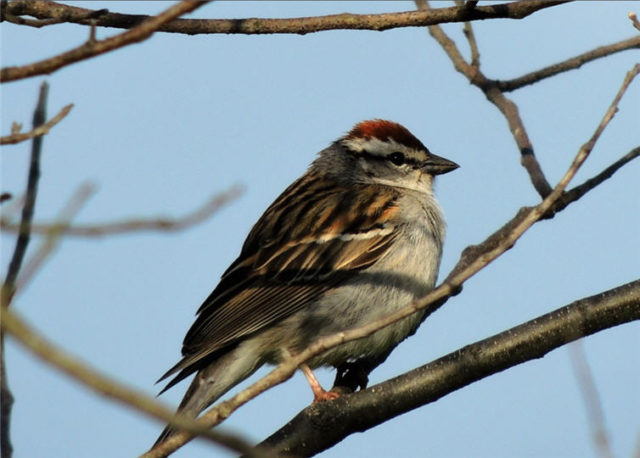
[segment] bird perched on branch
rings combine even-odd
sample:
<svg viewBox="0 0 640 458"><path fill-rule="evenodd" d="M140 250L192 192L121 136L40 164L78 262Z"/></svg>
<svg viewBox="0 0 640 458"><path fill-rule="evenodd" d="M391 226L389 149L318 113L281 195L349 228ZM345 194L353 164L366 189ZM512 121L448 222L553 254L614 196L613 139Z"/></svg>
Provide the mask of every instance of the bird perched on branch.
<svg viewBox="0 0 640 458"><path fill-rule="evenodd" d="M288 356L298 354L319 338L367 324L406 306L432 289L437 278L445 230L443 217L433 192L434 176L455 170L459 165L432 153L402 125L387 120L368 120L360 123L320 153L306 173L287 188L265 212L251 230L238 257L224 273L218 285L200 307L195 321L187 333L182 348L182 359L162 376L161 380L174 376L163 391L192 374L196 374L178 409L180 413L194 417L264 364L277 364ZM314 357L301 367L310 384L316 401L335 398L337 393L324 391L310 369L332 365L343 371L351 364L360 363L369 371L421 324L424 312L419 312L361 339L344 343ZM168 426L156 443L160 443L175 432Z"/></svg>

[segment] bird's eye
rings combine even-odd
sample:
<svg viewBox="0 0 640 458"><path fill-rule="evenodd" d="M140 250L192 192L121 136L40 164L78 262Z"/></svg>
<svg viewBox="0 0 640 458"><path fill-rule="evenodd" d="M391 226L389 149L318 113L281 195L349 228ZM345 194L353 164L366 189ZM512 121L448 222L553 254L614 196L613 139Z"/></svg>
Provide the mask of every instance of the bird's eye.
<svg viewBox="0 0 640 458"><path fill-rule="evenodd" d="M394 152L389 155L389 159L394 165L399 166L404 164L405 162L405 157L403 153L399 152Z"/></svg>

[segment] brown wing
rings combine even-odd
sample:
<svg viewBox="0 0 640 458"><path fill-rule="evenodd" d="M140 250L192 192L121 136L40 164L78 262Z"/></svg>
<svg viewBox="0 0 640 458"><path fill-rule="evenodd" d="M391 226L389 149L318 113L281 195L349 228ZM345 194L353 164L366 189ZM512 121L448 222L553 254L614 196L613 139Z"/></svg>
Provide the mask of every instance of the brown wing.
<svg viewBox="0 0 640 458"><path fill-rule="evenodd" d="M269 208L250 232L239 257L223 275L219 284L198 310L197 318L185 337L183 345L183 359L166 373L161 380L176 372L181 371L165 389L197 370L205 358L268 326L278 322L312 303L328 289L373 263L387 251L393 240L397 193L390 188L378 186L363 185L358 189L334 186L324 187L318 182L300 179L289 187Z"/></svg>

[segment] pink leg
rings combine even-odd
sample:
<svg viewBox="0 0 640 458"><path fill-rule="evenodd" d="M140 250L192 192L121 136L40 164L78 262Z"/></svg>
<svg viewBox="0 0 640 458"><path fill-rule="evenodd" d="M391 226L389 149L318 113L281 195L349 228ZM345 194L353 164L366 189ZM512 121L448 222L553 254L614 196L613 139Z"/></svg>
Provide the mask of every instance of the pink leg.
<svg viewBox="0 0 640 458"><path fill-rule="evenodd" d="M325 391L322 387L317 379L311 370L306 364L301 364L300 368L305 376L314 394L314 399L313 403L323 401L332 400L337 398L341 395L335 392L329 391Z"/></svg>

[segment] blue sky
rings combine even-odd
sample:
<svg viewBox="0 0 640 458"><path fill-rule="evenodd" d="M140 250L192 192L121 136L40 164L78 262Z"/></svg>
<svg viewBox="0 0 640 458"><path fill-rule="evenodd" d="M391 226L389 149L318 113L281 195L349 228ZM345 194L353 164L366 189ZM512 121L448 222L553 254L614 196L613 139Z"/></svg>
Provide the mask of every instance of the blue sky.
<svg viewBox="0 0 640 458"><path fill-rule="evenodd" d="M437 180L437 193L449 225L440 277L451 269L465 246L479 242L522 207L538 202L502 115L454 69L425 29L415 28L382 32L334 31L306 35L246 36L225 35L195 36L156 34L150 40L63 69L46 78L40 77L2 85L2 133L8 133L13 120L29 125L41 81L50 82L49 115L72 101L76 108L45 138L36 220L50 221L80 185L88 180L99 188L78 216L77 223L110 221L133 216L181 215L197 207L212 194L241 182L247 189L243 196L204 224L179 234L143 233L92 239L68 238L13 304L40 331L87 362L152 395L159 391L153 382L179 358L180 344L198 306L236 255L252 224L275 197L307 168L317 152L364 118L388 118L404 124L434 152L458 162L460 169ZM385 364L370 375L374 384L571 302L636 279L640 271L640 161L636 161L553 219L534 226L512 250L469 281L462 292L426 321L417 334L399 346ZM594 456L587 420L566 347L479 382L363 434L355 434L321 456L564 457ZM59 456L133 456L146 450L163 426L100 397L39 362L9 340L7 347L8 380L16 398L12 429L16 457ZM637 33L626 16L630 9L640 13L640 2L579 2L545 10L521 21L493 20L474 23L485 75L506 80ZM553 184L561 177L581 144L591 135L638 54L637 49L603 59L508 95L517 103L543 169ZM615 457L630 457L639 440L640 326L635 322L589 337L584 343L600 394ZM311 391L301 374L242 408L222 426L259 442L311 402ZM412 2L218 2L198 10L194 17L292 17L344 12L367 13L413 10ZM87 28L68 24L35 29L2 24L2 66L25 64L72 48L87 38ZM639 144L640 84L636 81L574 184L592 176ZM29 144L2 148L2 190L21 194L26 178ZM166 2L95 2L89 8L150 14L168 7ZM210 446L196 440L175 455L183 458L210 452ZM3 275L13 247L14 236L2 235ZM161 397L176 406L187 385L183 383ZM459 24L444 26L468 55ZM334 371L318 372L325 386L333 381ZM98 39L118 32L110 29L98 29ZM219 448L212 456L230 456Z"/></svg>

